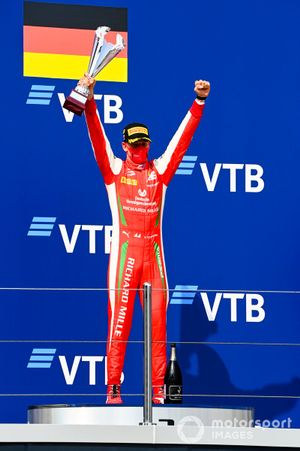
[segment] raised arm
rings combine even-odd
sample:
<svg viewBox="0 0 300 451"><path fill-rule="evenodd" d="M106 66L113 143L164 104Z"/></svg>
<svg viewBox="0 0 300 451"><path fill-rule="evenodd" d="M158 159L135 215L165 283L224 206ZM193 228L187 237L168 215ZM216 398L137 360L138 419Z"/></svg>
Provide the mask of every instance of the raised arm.
<svg viewBox="0 0 300 451"><path fill-rule="evenodd" d="M194 89L197 95L197 97L179 127L169 144L166 150L159 159L155 160L154 163L158 172L163 176L163 183L167 186L175 173L182 159L188 148L200 121L204 107L205 102L210 90L210 86L209 82L201 80L196 80Z"/></svg>
<svg viewBox="0 0 300 451"><path fill-rule="evenodd" d="M90 96L86 103L85 116L89 135L96 160L104 179L105 184L110 185L114 180L114 175L120 172L122 164L122 160L114 156L111 146L107 138L102 124L100 118L95 101L93 97L93 89L95 84L95 80L85 77L78 82L89 86L90 92Z"/></svg>

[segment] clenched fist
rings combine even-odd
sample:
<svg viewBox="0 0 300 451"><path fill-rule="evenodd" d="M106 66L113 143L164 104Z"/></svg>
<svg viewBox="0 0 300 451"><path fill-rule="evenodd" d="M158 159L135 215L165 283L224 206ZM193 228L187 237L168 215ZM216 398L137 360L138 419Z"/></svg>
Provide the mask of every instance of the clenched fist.
<svg viewBox="0 0 300 451"><path fill-rule="evenodd" d="M198 96L200 97L207 98L209 94L210 90L210 84L208 81L204 80L196 80L195 82L195 86L194 90L197 95Z"/></svg>

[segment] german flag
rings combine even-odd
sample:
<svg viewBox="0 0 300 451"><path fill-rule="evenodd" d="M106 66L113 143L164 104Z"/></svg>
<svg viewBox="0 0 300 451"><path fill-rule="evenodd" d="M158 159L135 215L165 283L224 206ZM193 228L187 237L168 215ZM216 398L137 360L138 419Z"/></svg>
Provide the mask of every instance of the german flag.
<svg viewBox="0 0 300 451"><path fill-rule="evenodd" d="M121 34L124 39L126 46L98 75L96 79L106 81L127 82L127 8L103 7L48 3L26 2L24 4L24 76L69 79L79 79L87 70L94 39L95 31L99 26L107 26L112 29L106 36L106 40L115 43L117 33Z"/></svg>

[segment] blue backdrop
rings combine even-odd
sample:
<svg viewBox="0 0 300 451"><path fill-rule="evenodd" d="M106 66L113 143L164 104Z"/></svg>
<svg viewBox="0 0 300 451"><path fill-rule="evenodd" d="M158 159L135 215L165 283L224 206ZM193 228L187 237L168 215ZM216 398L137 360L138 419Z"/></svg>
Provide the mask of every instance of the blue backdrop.
<svg viewBox="0 0 300 451"><path fill-rule="evenodd" d="M178 341L178 355L184 378L184 393L191 395L184 398L187 403L224 406L254 406L258 420L292 419L292 427L300 427L299 272L299 153L300 5L297 0L191 0L187 2L120 0L59 1L55 3L123 7L128 9L128 83L97 82L96 94L105 96L98 101L99 112L106 115L105 128L117 156L122 156L121 134L124 124L138 120L148 124L152 135L151 157L160 156L192 102L194 79L210 79L212 88L203 119L187 154L190 158L174 178L168 190L164 219L165 254L171 291L168 315L168 341ZM105 292L90 289L105 288L111 220L106 192L89 143L84 119L63 112L61 102L74 86L74 80L23 77L23 0L13 0L2 5L1 36L2 43L1 184L2 220L1 224L0 321L0 422L25 422L27 405L46 403L103 403L105 390L105 343L107 327L107 301ZM142 312L137 302L124 371L123 393L142 394ZM52 95L49 105L33 105L26 102L35 85L52 86ZM28 232L32 224L48 224L49 236L30 236ZM45 368L27 368L31 355L40 356ZM127 403L141 403L141 396L129 396ZM90 290L48 290L44 288L85 288ZM111 109L117 101L122 103L117 116ZM188 299L181 294L187 287L191 290ZM91 225L100 227L93 233Z"/></svg>

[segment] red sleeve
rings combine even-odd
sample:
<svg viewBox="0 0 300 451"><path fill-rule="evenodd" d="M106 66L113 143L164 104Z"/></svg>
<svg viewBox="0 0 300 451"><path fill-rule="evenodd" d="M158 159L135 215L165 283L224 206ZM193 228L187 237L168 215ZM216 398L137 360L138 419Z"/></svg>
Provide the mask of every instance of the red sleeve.
<svg viewBox="0 0 300 451"><path fill-rule="evenodd" d="M168 185L176 171L181 161L189 146L193 136L199 124L204 107L204 103L198 100L195 100L169 144L166 150L160 158L154 161L157 171L162 175L164 184Z"/></svg>
<svg viewBox="0 0 300 451"><path fill-rule="evenodd" d="M102 125L97 108L95 100L93 99L87 101L86 105L85 114L89 135L96 160L103 176L105 184L109 184L113 183L115 174L119 173L121 169L122 161L114 156L113 152Z"/></svg>

